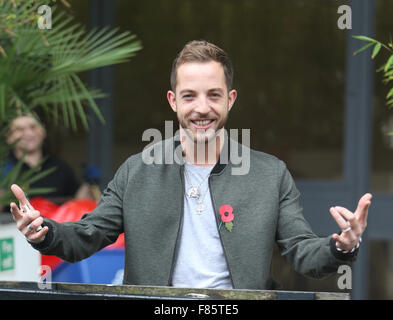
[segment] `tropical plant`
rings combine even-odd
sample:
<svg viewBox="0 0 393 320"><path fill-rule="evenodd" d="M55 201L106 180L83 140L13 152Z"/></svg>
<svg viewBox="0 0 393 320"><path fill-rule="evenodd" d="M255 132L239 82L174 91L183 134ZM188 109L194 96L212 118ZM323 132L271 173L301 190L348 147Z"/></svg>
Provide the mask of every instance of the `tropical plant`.
<svg viewBox="0 0 393 320"><path fill-rule="evenodd" d="M378 72L383 72L383 82L386 84L390 84L393 80L393 43L392 39L386 44L372 38L365 36L359 35L353 37L357 39L368 43L362 47L353 54L355 55L373 46L371 57L373 59L378 55L382 48L389 52L389 56L387 57L386 61L382 66L377 69ZM386 96L386 103L389 108L393 108L393 85L387 90L389 90ZM387 134L389 135L393 135L393 131Z"/></svg>
<svg viewBox="0 0 393 320"><path fill-rule="evenodd" d="M10 121L17 113L22 113L34 115L33 111L39 109L56 124L63 124L73 130L79 129L79 122L84 129L88 129L87 112L90 108L103 123L104 119L94 99L105 96L103 92L89 87L82 81L79 73L101 67L126 62L142 47L136 36L127 31L121 33L116 29L105 28L88 31L79 23L75 23L72 17L59 8L52 6L52 29L39 29L38 22L44 18L36 12L39 5L53 5L54 1L20 0L0 0L0 126L1 130L0 169L3 165L10 149L3 140ZM9 185L22 179L25 184L37 179L36 175L21 175L17 166L14 171L2 179L0 186L4 190L9 190ZM0 204L8 201L10 195L7 192L0 197ZM63 4L69 4L64 0ZM42 178L42 174L37 178Z"/></svg>

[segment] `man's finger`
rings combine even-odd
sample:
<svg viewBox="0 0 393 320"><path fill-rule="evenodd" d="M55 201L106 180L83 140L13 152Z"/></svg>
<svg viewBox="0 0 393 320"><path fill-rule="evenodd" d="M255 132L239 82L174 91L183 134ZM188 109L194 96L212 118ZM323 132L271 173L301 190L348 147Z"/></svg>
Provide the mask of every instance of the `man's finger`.
<svg viewBox="0 0 393 320"><path fill-rule="evenodd" d="M28 201L23 190L18 186L18 185L14 184L11 186L11 190L15 196L18 200L21 206L22 205L27 205L28 203Z"/></svg>
<svg viewBox="0 0 393 320"><path fill-rule="evenodd" d="M43 223L43 219L40 215L39 217L30 222L25 228L25 229L23 233L26 235L40 231L40 229L38 229L41 225Z"/></svg>
<svg viewBox="0 0 393 320"><path fill-rule="evenodd" d="M335 208L337 212L343 216L347 221L348 226L347 227L347 228L351 227L351 230L357 235L359 235L363 233L364 229L364 225L360 222L359 223L358 219L355 214L343 207L337 206Z"/></svg>
<svg viewBox="0 0 393 320"><path fill-rule="evenodd" d="M34 210L27 198L24 192L18 185L14 184L11 187L11 189L17 199L18 199L20 207L20 210L22 210L22 212L26 213L30 211Z"/></svg>
<svg viewBox="0 0 393 320"><path fill-rule="evenodd" d="M49 229L47 226L44 226L40 231L32 233L26 238L31 242L37 243L43 241L45 237L46 234L48 233Z"/></svg>
<svg viewBox="0 0 393 320"><path fill-rule="evenodd" d="M24 216L21 210L20 211L18 207L13 201L10 205L10 210L13 216L15 222L23 218Z"/></svg>
<svg viewBox="0 0 393 320"><path fill-rule="evenodd" d="M372 195L369 192L361 197L358 203L357 210L356 208L355 215L359 216L358 217L358 219L365 223L367 221L368 213L368 209L371 204Z"/></svg>
<svg viewBox="0 0 393 320"><path fill-rule="evenodd" d="M340 213L338 213L336 209L333 206L331 209L330 207L330 212L333 218L334 218L341 230L344 230L348 228L349 226L348 222L342 217Z"/></svg>
<svg viewBox="0 0 393 320"><path fill-rule="evenodd" d="M342 250L351 250L358 244L360 240L350 232L348 233L341 233L340 235L336 234L333 234L332 237L335 241L336 248L338 248Z"/></svg>
<svg viewBox="0 0 393 320"><path fill-rule="evenodd" d="M342 248L343 245L345 241L345 238L341 235L339 235L335 233L335 234L332 235L332 238L336 241L335 243L336 247L341 248Z"/></svg>
<svg viewBox="0 0 393 320"><path fill-rule="evenodd" d="M355 218L355 217L354 213L353 213L344 207L336 206L335 209L338 213L342 215L347 221L352 222Z"/></svg>
<svg viewBox="0 0 393 320"><path fill-rule="evenodd" d="M36 210L32 210L34 211L30 211L25 214L24 214L23 218L18 221L17 224L18 229L24 234L26 235L26 229L28 226L29 225L38 218L40 217L40 212ZM37 226L38 228L38 225Z"/></svg>

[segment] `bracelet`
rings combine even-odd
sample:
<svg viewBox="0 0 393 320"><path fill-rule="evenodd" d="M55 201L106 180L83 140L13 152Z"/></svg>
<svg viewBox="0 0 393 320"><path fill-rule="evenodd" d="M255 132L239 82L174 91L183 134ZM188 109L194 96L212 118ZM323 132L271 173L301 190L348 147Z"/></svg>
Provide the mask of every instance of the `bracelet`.
<svg viewBox="0 0 393 320"><path fill-rule="evenodd" d="M350 250L344 250L344 251L340 248L336 247L336 250L343 253L352 253L361 246L360 245L360 244L362 240L361 236L358 243L354 248L353 248Z"/></svg>

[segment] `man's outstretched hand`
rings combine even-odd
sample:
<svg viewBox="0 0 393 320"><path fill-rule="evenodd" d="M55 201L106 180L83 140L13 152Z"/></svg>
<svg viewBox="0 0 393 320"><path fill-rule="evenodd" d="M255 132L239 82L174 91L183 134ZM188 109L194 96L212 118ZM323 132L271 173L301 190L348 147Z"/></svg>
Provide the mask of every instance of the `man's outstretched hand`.
<svg viewBox="0 0 393 320"><path fill-rule="evenodd" d="M49 230L47 226L41 227L43 220L41 216L39 211L35 210L31 205L25 195L22 189L18 185L14 184L10 187L12 191L19 202L20 208L13 202L10 205L10 210L17 225L17 227L26 238L31 242L37 243L43 241L48 231Z"/></svg>
<svg viewBox="0 0 393 320"><path fill-rule="evenodd" d="M372 195L368 193L360 198L356 211L353 213L345 208L338 206L330 208L330 212L333 217L342 231L343 232L339 235L335 233L331 236L336 242L336 247L344 251L349 251L356 247L359 242L362 235L365 230L367 225L367 221L368 211L371 201Z"/></svg>

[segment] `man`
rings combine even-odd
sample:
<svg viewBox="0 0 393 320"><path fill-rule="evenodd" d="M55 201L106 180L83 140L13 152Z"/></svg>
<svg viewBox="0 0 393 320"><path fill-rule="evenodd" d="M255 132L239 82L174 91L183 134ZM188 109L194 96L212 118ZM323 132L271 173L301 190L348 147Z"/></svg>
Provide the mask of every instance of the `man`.
<svg viewBox="0 0 393 320"><path fill-rule="evenodd" d="M249 172L241 175L232 175L233 163L223 160L223 153L233 154L240 145L226 137L224 127L230 110L234 104L237 94L232 87L233 70L229 58L223 50L205 41L192 41L185 46L173 63L171 77L172 90L168 91L167 98L179 121L180 136L160 142L162 154L181 158L185 161L170 163L144 163L142 153L130 157L119 169L105 191L97 208L77 222L60 224L42 219L37 211L21 211L14 202L10 206L18 227L31 243L44 254L54 254L65 260L77 261L85 258L114 241L121 232L125 232L125 263L124 284L145 285L168 285L184 287L271 289L273 283L270 272L274 241L298 272L318 278L336 271L339 265L354 260L358 251L361 236L365 229L371 197L369 193L362 197L354 214L341 206L329 210L342 232L325 238L317 237L304 219L299 201L300 195L284 163L276 158L261 152L249 150ZM15 184L12 188L22 207L27 203L22 190Z"/></svg>

